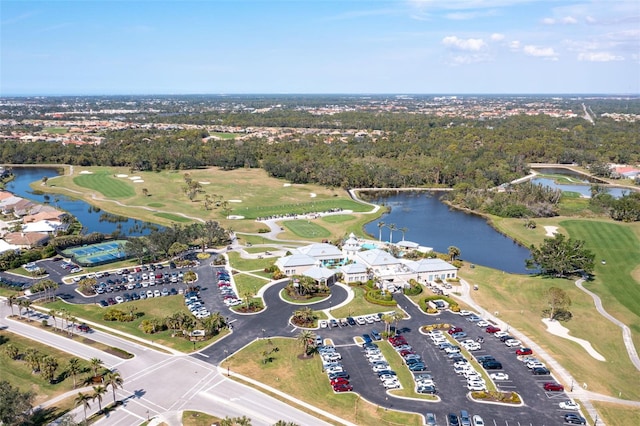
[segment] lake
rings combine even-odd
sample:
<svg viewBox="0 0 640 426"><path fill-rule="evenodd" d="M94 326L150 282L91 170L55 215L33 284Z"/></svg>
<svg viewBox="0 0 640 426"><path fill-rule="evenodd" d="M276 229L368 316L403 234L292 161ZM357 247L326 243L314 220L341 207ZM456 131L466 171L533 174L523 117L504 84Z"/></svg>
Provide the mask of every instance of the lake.
<svg viewBox="0 0 640 426"><path fill-rule="evenodd" d="M492 228L483 217L452 209L439 200L443 193L431 192L408 192L402 191L389 195L375 197L367 201L391 207L391 211L379 219L365 225L365 230L377 239L379 235L378 221L382 221L388 225L392 223L399 228L406 227L405 239L432 248L437 252L448 253L448 246L457 246L461 252L461 258L468 262L482 265L512 273L529 274L533 272L525 268L525 260L531 257L530 251ZM388 228L382 227L382 241L389 241L390 233ZM393 233L393 243L402 240L402 232L396 229Z"/></svg>
<svg viewBox="0 0 640 426"><path fill-rule="evenodd" d="M153 228L162 228L161 226L140 221L135 219L125 218L107 213L83 201L57 194L47 194L35 192L29 185L34 182L41 181L44 176L51 178L59 175L60 169L45 167L14 167L13 172L15 177L13 181L7 183L6 189L18 196L29 199L42 204L49 204L55 207L66 211L77 218L83 226L85 233L98 232L106 234L111 234L117 231L124 236L137 236L149 234ZM50 184L56 182L50 180Z"/></svg>

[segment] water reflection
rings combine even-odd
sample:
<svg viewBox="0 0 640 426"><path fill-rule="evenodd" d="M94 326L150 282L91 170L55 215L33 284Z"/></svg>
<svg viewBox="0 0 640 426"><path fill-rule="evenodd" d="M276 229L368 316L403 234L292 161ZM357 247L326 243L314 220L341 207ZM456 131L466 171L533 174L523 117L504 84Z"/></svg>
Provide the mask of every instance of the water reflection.
<svg viewBox="0 0 640 426"><path fill-rule="evenodd" d="M6 185L6 189L18 196L32 200L39 203L51 205L59 209L67 211L78 219L83 226L85 233L97 232L105 234L112 234L133 236L148 235L152 229L161 229L161 226L104 212L99 207L91 205L83 201L71 198L58 194L46 194L41 191L33 191L29 185L33 182L40 182L44 176L49 178L48 185L55 185L55 179L49 179L59 175L59 169L42 167L15 167L13 171L15 178Z"/></svg>

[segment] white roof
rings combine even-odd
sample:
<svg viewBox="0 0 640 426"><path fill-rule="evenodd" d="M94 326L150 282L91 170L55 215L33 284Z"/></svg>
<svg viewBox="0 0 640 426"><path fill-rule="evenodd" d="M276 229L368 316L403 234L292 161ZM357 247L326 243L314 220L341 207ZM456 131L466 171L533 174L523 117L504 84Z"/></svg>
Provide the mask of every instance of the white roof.
<svg viewBox="0 0 640 426"><path fill-rule="evenodd" d="M327 280L328 279L335 275L335 271L322 267L314 266L305 271L303 275L311 278L317 281Z"/></svg>
<svg viewBox="0 0 640 426"><path fill-rule="evenodd" d="M0 253L3 253L10 250L15 250L20 248L20 247L7 243L5 240L1 239L0 240Z"/></svg>
<svg viewBox="0 0 640 426"><path fill-rule="evenodd" d="M346 274L350 274L365 273L367 270L367 266L359 263L352 263L343 266L339 269L344 273Z"/></svg>
<svg viewBox="0 0 640 426"><path fill-rule="evenodd" d="M444 271L457 270L457 268L451 264L441 259L437 258L428 258L426 259L422 259L418 261L405 260L404 262L406 266L412 270L417 273L434 272Z"/></svg>
<svg viewBox="0 0 640 426"><path fill-rule="evenodd" d="M378 266L393 265L398 264L401 262L389 253L383 250L379 249L372 249L366 251L358 252L357 255L366 264L372 266Z"/></svg>
<svg viewBox="0 0 640 426"><path fill-rule="evenodd" d="M317 243L302 247L297 249L298 252L315 258L342 258L343 256L342 252L335 246L327 243Z"/></svg>
<svg viewBox="0 0 640 426"><path fill-rule="evenodd" d="M283 257L277 260L276 263L279 267L283 268L288 267L307 266L316 264L316 259L307 255L298 253L291 254L293 255Z"/></svg>
<svg viewBox="0 0 640 426"><path fill-rule="evenodd" d="M405 240L403 240L396 243L394 243L398 246L411 249L417 249L419 246L419 244L417 243Z"/></svg>
<svg viewBox="0 0 640 426"><path fill-rule="evenodd" d="M23 225L22 232L28 233L35 232L54 232L58 230L62 224L61 222L57 222L53 221L45 220L41 221L30 223Z"/></svg>

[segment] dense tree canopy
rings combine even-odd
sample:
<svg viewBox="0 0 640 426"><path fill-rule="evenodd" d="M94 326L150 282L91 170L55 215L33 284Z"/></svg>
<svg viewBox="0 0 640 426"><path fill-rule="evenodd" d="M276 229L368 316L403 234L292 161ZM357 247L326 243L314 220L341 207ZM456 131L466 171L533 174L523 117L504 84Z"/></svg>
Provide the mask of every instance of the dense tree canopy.
<svg viewBox="0 0 640 426"><path fill-rule="evenodd" d="M31 392L22 392L17 388L13 387L8 381L0 381L0 423L11 426L23 424L29 417L29 413L32 407L32 402L35 395Z"/></svg>
<svg viewBox="0 0 640 426"><path fill-rule="evenodd" d="M595 255L584 247L584 241L567 238L561 234L557 234L552 238L546 238L539 248L534 245L531 248L532 258L527 260L527 266L533 268L539 268L542 274L547 275L561 277L567 277L581 273L591 273L594 268L594 261Z"/></svg>

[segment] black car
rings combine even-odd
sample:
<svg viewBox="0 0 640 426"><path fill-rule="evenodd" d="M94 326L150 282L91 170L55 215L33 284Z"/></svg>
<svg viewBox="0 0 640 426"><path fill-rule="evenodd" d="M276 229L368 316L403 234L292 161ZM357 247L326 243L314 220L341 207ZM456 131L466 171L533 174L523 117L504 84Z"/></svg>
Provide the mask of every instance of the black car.
<svg viewBox="0 0 640 426"><path fill-rule="evenodd" d="M549 375L550 373L550 372L547 368L543 367L536 367L532 369L532 374L535 375Z"/></svg>
<svg viewBox="0 0 640 426"><path fill-rule="evenodd" d="M354 326L356 325L356 322L353 317L347 317L347 321L349 325Z"/></svg>
<svg viewBox="0 0 640 426"><path fill-rule="evenodd" d="M585 425L587 420L583 417L577 414L573 413L568 413L564 415L564 421L565 423L574 424Z"/></svg>
<svg viewBox="0 0 640 426"><path fill-rule="evenodd" d="M108 307L109 305L106 300L100 300L99 302L100 306L104 307Z"/></svg>
<svg viewBox="0 0 640 426"><path fill-rule="evenodd" d="M502 336L500 337L500 341L504 343L505 342L508 340L512 340L512 339L516 340L515 339L513 336L507 335L506 336Z"/></svg>
<svg viewBox="0 0 640 426"><path fill-rule="evenodd" d="M170 295L177 295L178 293L177 289L172 287L169 291L170 293Z"/></svg>
<svg viewBox="0 0 640 426"><path fill-rule="evenodd" d="M449 426L458 426L460 425L459 420L457 414L453 413L449 413L447 416L447 422Z"/></svg>
<svg viewBox="0 0 640 426"><path fill-rule="evenodd" d="M427 385L425 386L421 386L417 388L417 392L419 393L426 394L435 394L437 393L437 389L432 385Z"/></svg>
<svg viewBox="0 0 640 426"><path fill-rule="evenodd" d="M487 361L482 363L483 368L487 370L492 370L501 369L503 368L501 363L496 361Z"/></svg>
<svg viewBox="0 0 640 426"><path fill-rule="evenodd" d="M397 375L395 371L391 370L382 370L377 372L379 378L380 377L384 375Z"/></svg>

